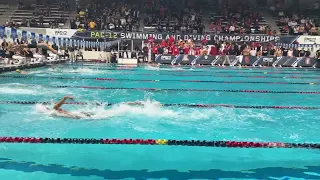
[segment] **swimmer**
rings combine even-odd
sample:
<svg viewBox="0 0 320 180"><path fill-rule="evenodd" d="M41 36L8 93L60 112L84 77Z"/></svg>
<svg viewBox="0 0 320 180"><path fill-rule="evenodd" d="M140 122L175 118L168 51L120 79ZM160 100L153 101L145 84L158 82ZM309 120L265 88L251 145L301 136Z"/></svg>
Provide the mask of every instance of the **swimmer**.
<svg viewBox="0 0 320 180"><path fill-rule="evenodd" d="M79 119L85 117L90 117L94 114L82 112L78 114L68 112L68 111L61 109L62 105L66 103L64 102L69 99L72 100L73 100L73 97L71 96L67 96L63 97L59 102L54 105L53 109L56 113L52 114L56 116L61 116L70 118ZM51 109L47 107L47 110L51 110Z"/></svg>
<svg viewBox="0 0 320 180"><path fill-rule="evenodd" d="M16 72L20 74L24 74L25 75L29 73L25 71L21 71L20 69L17 69Z"/></svg>

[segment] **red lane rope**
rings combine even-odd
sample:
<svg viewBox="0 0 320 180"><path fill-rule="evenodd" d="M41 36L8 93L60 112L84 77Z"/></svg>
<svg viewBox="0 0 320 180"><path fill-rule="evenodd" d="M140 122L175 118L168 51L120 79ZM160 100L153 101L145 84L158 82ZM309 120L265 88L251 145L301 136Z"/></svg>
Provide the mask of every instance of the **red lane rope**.
<svg viewBox="0 0 320 180"><path fill-rule="evenodd" d="M234 84L287 84L306 85L320 85L320 83L314 83L294 82L257 82L237 81L221 81L201 80L151 80L131 79L117 79L113 78L93 77L69 77L49 76L42 76L22 75L13 75L15 76L7 75L2 75L0 78L36 78L55 79L64 79L73 80L77 79L84 80L89 80L108 81L128 81L147 82L183 82L202 83L215 83Z"/></svg>
<svg viewBox="0 0 320 180"><path fill-rule="evenodd" d="M116 87L109 87L89 86L61 86L45 85L41 85L43 87L56 88L70 88L89 89L108 90L133 90L152 91L181 91L200 92L228 92L247 93L267 93L265 94L271 93L290 94L320 94L320 92L316 91L311 92L305 91L282 91L262 90L224 90L204 89L181 89L175 88L177 89L159 88L136 88ZM24 84L24 86L33 87L40 86L40 85L30 84Z"/></svg>
<svg viewBox="0 0 320 180"><path fill-rule="evenodd" d="M85 138L46 138L24 137L0 137L0 143L21 143L44 144L107 144L111 145L115 144L122 145L157 145L180 146L198 146L213 147L236 148L292 148L315 149L320 149L320 144L312 143L294 143L272 142L257 142L235 141L211 141L201 140L203 141L197 140L182 140L152 139L107 139Z"/></svg>
<svg viewBox="0 0 320 180"><path fill-rule="evenodd" d="M316 107L298 106L260 106L240 105L220 104L182 104L178 103L174 104L173 103L169 104L159 104L160 106L164 106L168 107L173 106L187 107L198 108L212 108L216 107L235 108L254 109L292 109L311 110L320 110L320 107ZM0 104L20 104L24 105L37 104L50 104L55 102L51 102L47 101L46 102L26 101L0 101ZM64 104L81 105L98 105L111 106L116 104L118 103L114 103L94 102L68 102ZM137 105L143 105L143 103L139 102L135 102L133 103L128 103L126 104Z"/></svg>

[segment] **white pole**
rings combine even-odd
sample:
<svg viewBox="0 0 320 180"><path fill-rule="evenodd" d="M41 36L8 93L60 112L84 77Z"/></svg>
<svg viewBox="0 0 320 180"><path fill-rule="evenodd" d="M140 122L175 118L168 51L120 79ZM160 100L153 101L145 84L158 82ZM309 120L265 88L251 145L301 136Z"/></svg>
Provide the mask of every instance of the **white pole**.
<svg viewBox="0 0 320 180"><path fill-rule="evenodd" d="M118 48L117 59L119 59L120 47L120 41L118 39Z"/></svg>

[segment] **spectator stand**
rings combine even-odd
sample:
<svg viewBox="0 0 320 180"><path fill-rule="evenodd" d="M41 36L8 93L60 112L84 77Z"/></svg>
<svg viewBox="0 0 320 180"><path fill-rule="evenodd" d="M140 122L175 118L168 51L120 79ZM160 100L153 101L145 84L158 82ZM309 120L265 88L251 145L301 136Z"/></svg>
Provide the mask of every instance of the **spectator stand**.
<svg viewBox="0 0 320 180"><path fill-rule="evenodd" d="M209 33L215 33L248 34L270 34L272 28L268 25L261 12L258 11L255 7L245 3L243 1L233 0L235 1L228 0L223 1L219 1L220 3L216 7L214 12L209 13L210 17L209 27L210 27Z"/></svg>
<svg viewBox="0 0 320 180"><path fill-rule="evenodd" d="M3 14L6 10L8 7L8 5L5 5L1 4L0 7L0 15L4 15Z"/></svg>
<svg viewBox="0 0 320 180"><path fill-rule="evenodd" d="M76 29L99 30L122 31L136 32L140 30L140 16L139 7L141 4L141 2L129 1L128 3L120 2L115 0L107 1L100 1L96 0L91 3L81 7L78 7L78 13L76 17L70 21L71 29Z"/></svg>
<svg viewBox="0 0 320 180"><path fill-rule="evenodd" d="M61 1L59 5L59 3L55 3L48 5L38 5L40 4L26 5L22 2L24 1L19 1L17 9L13 12L12 16L10 16L11 21L12 21L16 23L20 26L35 27L50 28L48 27L55 28L61 28L63 27L67 17L69 17L71 13L69 8L65 8L69 6L66 6L63 2L65 1Z"/></svg>
<svg viewBox="0 0 320 180"><path fill-rule="evenodd" d="M144 25L143 32L150 33L156 33L154 32L160 33L164 32L171 33L179 33L177 32L186 33L204 33L205 28L203 24L203 16L201 11L197 4L193 0L185 1L163 0L158 2L149 0L146 4L146 8L145 17L143 21Z"/></svg>
<svg viewBox="0 0 320 180"><path fill-rule="evenodd" d="M8 16L10 12L10 8L8 4L7 0L0 0L0 22L1 24L5 23L8 19Z"/></svg>
<svg viewBox="0 0 320 180"><path fill-rule="evenodd" d="M287 9L285 10L281 9L275 10L275 17L278 25L280 29L282 35L320 35L320 9L310 8L306 9L299 10Z"/></svg>

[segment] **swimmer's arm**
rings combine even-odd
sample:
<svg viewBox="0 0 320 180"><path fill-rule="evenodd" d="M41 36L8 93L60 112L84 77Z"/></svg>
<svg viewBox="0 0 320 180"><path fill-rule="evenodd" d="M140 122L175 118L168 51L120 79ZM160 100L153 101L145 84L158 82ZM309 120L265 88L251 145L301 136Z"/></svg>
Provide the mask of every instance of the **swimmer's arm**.
<svg viewBox="0 0 320 180"><path fill-rule="evenodd" d="M135 102L128 102L125 104L132 105L141 105L142 103L137 101Z"/></svg>
<svg viewBox="0 0 320 180"><path fill-rule="evenodd" d="M64 97L62 97L64 98L54 105L56 106L52 107L56 110L57 110L64 104L67 99L72 99L72 97L66 96Z"/></svg>

